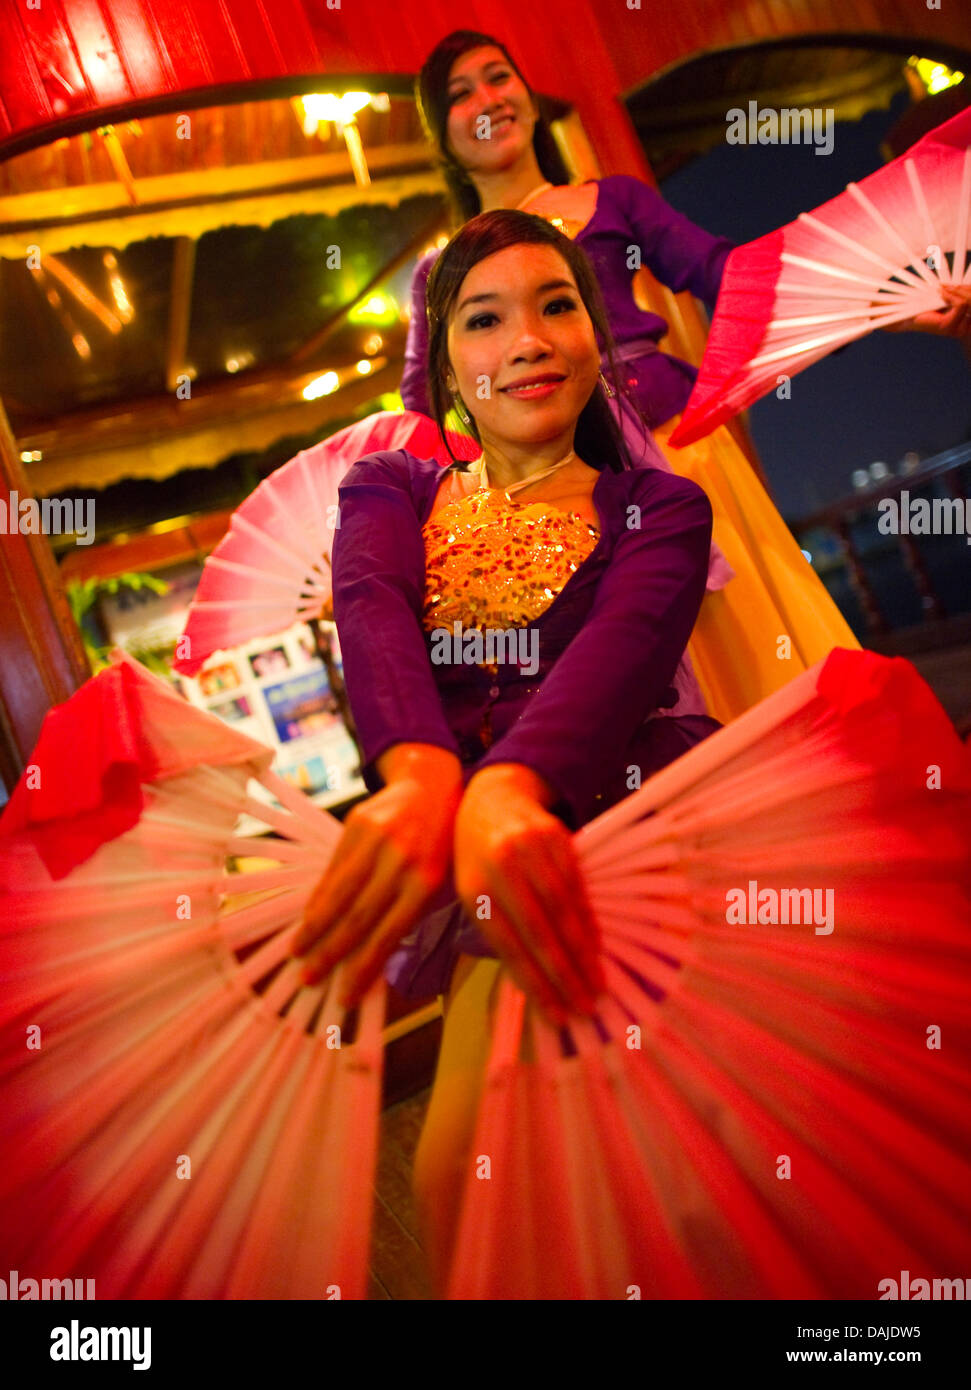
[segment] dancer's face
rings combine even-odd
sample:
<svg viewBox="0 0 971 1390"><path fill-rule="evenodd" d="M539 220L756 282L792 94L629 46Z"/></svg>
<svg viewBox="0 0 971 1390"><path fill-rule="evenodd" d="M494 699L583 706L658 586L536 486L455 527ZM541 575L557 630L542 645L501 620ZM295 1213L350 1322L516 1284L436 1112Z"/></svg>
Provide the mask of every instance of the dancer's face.
<svg viewBox="0 0 971 1390"><path fill-rule="evenodd" d="M600 358L594 327L569 267L554 247L523 243L487 256L469 271L461 285L449 322L447 341L451 371L446 379L449 389L458 392L477 425L483 444L522 446L550 441L571 433L599 378Z"/></svg>
<svg viewBox="0 0 971 1390"><path fill-rule="evenodd" d="M450 72L448 86L449 109L446 133L448 147L460 165L471 173L478 171L493 172L507 168L531 146L537 113L531 94L499 48L491 46L469 50L456 60Z"/></svg>

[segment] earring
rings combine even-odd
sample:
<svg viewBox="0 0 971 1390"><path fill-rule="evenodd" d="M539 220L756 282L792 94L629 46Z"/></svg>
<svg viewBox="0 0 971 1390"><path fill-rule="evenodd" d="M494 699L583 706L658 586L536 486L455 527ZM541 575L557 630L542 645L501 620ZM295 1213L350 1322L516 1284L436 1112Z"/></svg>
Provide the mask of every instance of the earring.
<svg viewBox="0 0 971 1390"><path fill-rule="evenodd" d="M471 424L471 419L461 398L457 393L453 397L456 409L465 425Z"/></svg>
<svg viewBox="0 0 971 1390"><path fill-rule="evenodd" d="M608 398L614 398L616 394L614 390L608 382L602 371L599 374L601 384L605 393Z"/></svg>

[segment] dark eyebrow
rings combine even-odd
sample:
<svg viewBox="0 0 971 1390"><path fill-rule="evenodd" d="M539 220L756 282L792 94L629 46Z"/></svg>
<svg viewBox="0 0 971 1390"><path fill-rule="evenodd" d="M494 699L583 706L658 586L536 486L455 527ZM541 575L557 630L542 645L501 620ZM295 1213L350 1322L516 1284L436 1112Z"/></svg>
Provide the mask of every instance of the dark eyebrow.
<svg viewBox="0 0 971 1390"><path fill-rule="evenodd" d="M545 282L536 289L536 294L542 294L556 289L565 288L577 293L575 284L570 281L560 279ZM456 313L460 313L466 306L490 300L499 297L498 292L488 292L479 295L467 297L456 309Z"/></svg>

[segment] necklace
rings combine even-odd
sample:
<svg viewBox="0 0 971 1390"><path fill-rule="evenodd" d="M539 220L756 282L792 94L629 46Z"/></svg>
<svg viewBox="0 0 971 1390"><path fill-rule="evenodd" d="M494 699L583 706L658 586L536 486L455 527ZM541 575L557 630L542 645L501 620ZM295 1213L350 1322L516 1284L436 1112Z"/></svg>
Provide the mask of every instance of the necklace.
<svg viewBox="0 0 971 1390"><path fill-rule="evenodd" d="M566 456L549 467L531 475L501 490L507 501L512 502L511 494L537 481L550 475L576 458L575 451L571 450ZM492 486L489 480L484 452L473 463L469 465L470 471L476 472L481 476L480 488L492 490Z"/></svg>
<svg viewBox="0 0 971 1390"><path fill-rule="evenodd" d="M516 205L516 210L522 210L535 198L545 191L553 187L552 183L548 181L544 181L534 189Z"/></svg>

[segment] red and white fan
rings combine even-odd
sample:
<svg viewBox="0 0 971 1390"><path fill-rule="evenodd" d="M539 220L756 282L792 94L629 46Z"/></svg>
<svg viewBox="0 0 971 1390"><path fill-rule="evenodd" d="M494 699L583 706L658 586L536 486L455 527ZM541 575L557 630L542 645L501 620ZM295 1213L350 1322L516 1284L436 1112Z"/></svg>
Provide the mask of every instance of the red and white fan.
<svg viewBox="0 0 971 1390"><path fill-rule="evenodd" d="M602 930L608 988L594 1018L554 1031L507 977L501 979L489 1065L469 1160L448 1296L460 1299L878 1298L883 1279L957 1277L971 1264L971 762L942 709L908 662L840 650L669 766L574 837L589 898Z"/></svg>
<svg viewBox="0 0 971 1390"><path fill-rule="evenodd" d="M299 454L264 480L233 514L229 530L206 561L172 668L192 677L215 651L228 649L288 629L293 623L328 616L331 596L330 558L335 528L339 525L338 490L341 479L356 460L373 451L405 449L422 458L434 458L444 465L452 462L435 421L417 412L381 412L365 418ZM447 436L457 459L470 460L478 455L481 447L470 437L449 432Z"/></svg>
<svg viewBox="0 0 971 1390"><path fill-rule="evenodd" d="M354 1037L338 1000L339 972L327 988L303 986L290 944L304 905L340 838L341 824L268 769L272 752L190 705L128 657L115 652L115 662L47 716L37 748L0 826L0 1263L27 1276L94 1278L97 1298L364 1298L367 1290L367 1258L381 1085L383 984L372 988L359 1009ZM244 811L275 833L269 837L237 837L234 827ZM251 872L239 872L239 860L260 860Z"/></svg>
<svg viewBox="0 0 971 1390"><path fill-rule="evenodd" d="M941 288L970 286L969 231L971 221L971 107L926 135L903 155L813 211L769 235L735 249L728 258L698 378L671 444L690 445L778 385L779 376L791 376L838 348L877 329L948 305Z"/></svg>
<svg viewBox="0 0 971 1390"><path fill-rule="evenodd" d="M971 1069L971 774L967 754L938 704L907 662L839 651L676 762L578 833L576 843L592 905L603 929L608 985L596 1018L554 1034L504 982L448 1293L454 1298L876 1297L883 1277L952 1278L968 1265ZM292 928L340 833L338 824L266 770L270 752L189 706L124 656L47 719L37 751L0 824L0 1139L0 1246L9 1266L27 1275L94 1277L103 1297L362 1297L380 1085L381 986L361 1006L355 1039L330 1046L344 1022L333 992L302 987L290 951ZM235 836L240 811L262 818L277 841ZM725 910L732 892L753 903L757 920L737 923ZM226 856L272 858L274 867L227 873ZM800 926L778 914L785 893L801 904Z"/></svg>

